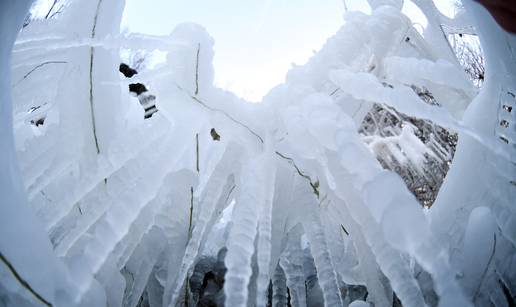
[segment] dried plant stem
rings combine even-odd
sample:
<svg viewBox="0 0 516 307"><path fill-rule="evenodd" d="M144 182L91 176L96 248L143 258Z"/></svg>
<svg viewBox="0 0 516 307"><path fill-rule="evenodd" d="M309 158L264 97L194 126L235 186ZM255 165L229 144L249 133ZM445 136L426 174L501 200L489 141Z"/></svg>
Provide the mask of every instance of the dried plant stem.
<svg viewBox="0 0 516 307"><path fill-rule="evenodd" d="M51 306L53 305L46 300L29 285L28 282L23 279L19 274L14 267L4 256L0 251L0 260L6 265L17 281L35 297L35 298L46 306Z"/></svg>

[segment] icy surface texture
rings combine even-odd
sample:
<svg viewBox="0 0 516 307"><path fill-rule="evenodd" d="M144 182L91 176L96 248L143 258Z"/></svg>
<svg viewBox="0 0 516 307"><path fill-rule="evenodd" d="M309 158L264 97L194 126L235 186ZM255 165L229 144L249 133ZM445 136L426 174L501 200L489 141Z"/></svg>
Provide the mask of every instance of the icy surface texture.
<svg viewBox="0 0 516 307"><path fill-rule="evenodd" d="M431 0L413 0L429 22L421 34L401 11L403 0L370 0L371 14L346 12L342 26L305 65L292 67L284 83L272 89L261 103L250 103L214 86L213 40L200 24L179 24L167 37L119 32L125 0L59 0L59 12L50 18L30 19L20 31L31 1L0 0L0 231L0 305L13 306L399 306L514 306L516 291L516 117L516 38L502 31L483 8L467 0L455 20L442 15ZM464 34L477 36L481 45L486 69L482 82L472 82L464 71L464 58L457 59L446 37ZM163 60L148 64L158 52Z"/></svg>

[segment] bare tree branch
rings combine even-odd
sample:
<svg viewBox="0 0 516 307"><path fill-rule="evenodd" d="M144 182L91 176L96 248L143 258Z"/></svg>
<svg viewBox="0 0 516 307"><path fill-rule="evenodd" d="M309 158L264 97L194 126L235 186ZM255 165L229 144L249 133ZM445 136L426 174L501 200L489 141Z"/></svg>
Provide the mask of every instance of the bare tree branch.
<svg viewBox="0 0 516 307"><path fill-rule="evenodd" d="M56 5L59 0L54 0L50 8L45 17L45 19L47 19L53 16L50 15Z"/></svg>

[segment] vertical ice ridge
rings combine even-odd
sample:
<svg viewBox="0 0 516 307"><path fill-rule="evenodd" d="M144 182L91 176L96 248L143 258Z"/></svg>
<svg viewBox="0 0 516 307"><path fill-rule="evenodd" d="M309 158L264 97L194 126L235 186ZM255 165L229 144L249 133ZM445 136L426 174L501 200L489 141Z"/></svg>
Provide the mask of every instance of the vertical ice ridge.
<svg viewBox="0 0 516 307"><path fill-rule="evenodd" d="M73 227L68 229L56 247L56 251L60 254L64 254L74 243L74 242L96 223L110 208L112 204L118 202L123 193L132 192L137 192L133 187L138 184L138 178L131 175L131 173L146 167L145 160L138 158L133 158L125 163L125 165L112 174L111 183L106 187L102 184L98 185L79 202L71 208L68 219L79 218ZM65 216L51 229L51 233L57 231L61 225L66 225L66 221L67 217ZM153 148L152 151L157 152L167 150L162 146L157 148ZM150 154L150 150L148 149L140 153L144 156Z"/></svg>
<svg viewBox="0 0 516 307"><path fill-rule="evenodd" d="M337 184L336 194L344 200L351 214L361 227L365 237L373 252L377 258L378 263L384 273L389 278L393 288L402 302L410 304L414 306L426 306L421 290L412 274L407 262L401 258L400 252L396 251L392 245L393 242L388 242L384 240L385 227L383 232L367 208L368 204L361 200L355 188L356 182L351 182L350 176L344 169L335 167L332 172ZM414 251L412 246L418 243L412 242L408 238L407 246L397 246L413 253L416 260L429 272L433 273L435 267L428 263L429 257L419 250ZM457 288L457 284L454 279L449 276L445 277L441 274L435 274L434 277L438 280L442 278L448 278L446 283L458 292L445 292L451 296L446 299L457 299L457 301L465 303L462 293ZM422 213L413 211L412 219L420 220ZM416 206L411 199L398 198L402 202L409 202L412 206ZM409 221L405 221L397 225L391 225L388 227L400 228ZM440 246L432 244L432 248L436 251L443 252ZM428 252L428 243L419 243ZM423 235L427 235L423 223L421 227ZM389 222L388 218L384 217L382 221L384 224ZM376 173L372 178L378 178L380 173ZM396 202L393 206L403 205ZM447 261L441 264L441 266L446 266ZM394 206L387 210L395 210ZM401 188L398 193L403 193ZM426 240L432 241L431 237ZM424 224L427 220L422 220ZM371 177L370 173L367 177ZM398 185L400 181L396 181Z"/></svg>
<svg viewBox="0 0 516 307"><path fill-rule="evenodd" d="M293 306L306 307L306 290L304 269L303 266L304 254L301 248L301 237L299 227L290 231L286 247L283 254L280 259L280 264L284 271L285 272L287 285L290 290L291 304Z"/></svg>
<svg viewBox="0 0 516 307"><path fill-rule="evenodd" d="M357 222L360 226L362 232L376 259L376 260L382 271L389 279L394 290L402 302L411 306L426 306L422 293L408 265L407 261L402 259L400 253L386 242L378 224L368 212L364 203L358 197L351 195L355 193L349 185L345 196L345 201L351 215ZM337 191L344 188L338 186L343 182L337 184Z"/></svg>
<svg viewBox="0 0 516 307"><path fill-rule="evenodd" d="M55 304L58 298L56 293L61 292L61 303L72 303L63 297L69 297L75 292L75 288L72 284L68 285L68 273L60 260L54 255L50 242L44 232L44 227L29 208L16 157L12 122L11 69L11 53L14 41L32 2L28 0L15 1L11 0L0 2L0 19L2 23L0 30L1 41L0 46L0 139L0 192L2 196L2 203L0 207L0 228L3 235L0 239L0 250L2 261L2 272L7 272L7 260L13 269L7 274L2 274L1 280L2 288L15 280L16 287L24 286L24 295L32 295L27 291L28 287L41 298L38 303ZM26 303L27 299L22 296L15 294L19 301ZM18 275L18 279L12 275L13 271ZM20 277L26 282L19 284ZM13 293L6 292L5 297Z"/></svg>
<svg viewBox="0 0 516 307"><path fill-rule="evenodd" d="M317 269L317 274L320 285L323 292L324 302L324 306L340 306L343 304L340 290L338 284L336 273L328 248L328 243L326 239L320 217L319 209L314 195L308 189L299 187L295 192L302 193L303 197L300 201L300 207L305 211L302 218L303 227L310 245L310 249Z"/></svg>
<svg viewBox="0 0 516 307"><path fill-rule="evenodd" d="M135 278L131 284L125 290L127 294L124 298L123 306L134 307L137 305L143 292L153 268L165 246L165 236L160 228L152 227L144 236L144 238L138 248L132 256L129 265L136 270L130 275Z"/></svg>
<svg viewBox="0 0 516 307"><path fill-rule="evenodd" d="M273 156L269 153L265 152L266 157L264 163L266 175L265 174L264 199L259 212L258 229L257 256L258 268L257 289L257 307L267 306L266 296L270 278L271 247L272 231L272 211L274 195L274 190L276 178Z"/></svg>
<svg viewBox="0 0 516 307"><path fill-rule="evenodd" d="M426 304L418 284L413 275L413 273L409 266L408 261L402 258L400 252L391 247L388 243L384 241L383 235L376 225L371 222L363 225L368 228L367 230L363 229L364 234L365 234L372 251L382 271L389 279L392 287L401 301L408 306L418 306L425 307Z"/></svg>
<svg viewBox="0 0 516 307"><path fill-rule="evenodd" d="M333 201L325 207L321 208L321 220L325 221L323 226L327 240L330 242L329 247L329 251L340 279L347 284L356 284L355 279L355 275L352 271L352 265L357 260L348 252L346 252L346 245L350 245L352 240L349 237L348 223L343 222L349 219L342 219L341 216L337 210L333 208Z"/></svg>
<svg viewBox="0 0 516 307"><path fill-rule="evenodd" d="M74 205L80 201L95 189L98 183L102 182L103 179L118 171L127 164L134 163L139 160L137 163L143 163L146 159L141 159L149 150L153 146L163 141L163 138L167 132L171 132L167 126L161 126L162 132L149 139L143 139L139 145L136 141L131 150L123 149L121 142L118 148L112 148L113 152L117 152L117 161L108 156L106 161L102 156L98 161L99 167L89 168L78 178L70 191L63 195L61 199L56 200L57 204L52 204L52 206L45 207L45 212L40 213L48 229L50 229L72 209ZM53 185L58 183L61 180L70 180L66 177L61 178L53 178ZM144 137L143 133L142 135L133 137L133 141Z"/></svg>
<svg viewBox="0 0 516 307"><path fill-rule="evenodd" d="M239 195L238 195L232 217L233 223L228 240L228 252L225 259L225 263L227 268L226 279L224 287L225 299L225 305L229 306L242 307L247 305L248 295L248 286L252 273L251 265L252 261L251 258L255 250L255 238L257 234L259 207L264 205L268 188L266 187L270 178L268 175L267 161L271 161L270 154L266 153L259 156L253 156L248 158L243 165ZM253 180L246 180L243 178L253 178Z"/></svg>
<svg viewBox="0 0 516 307"><path fill-rule="evenodd" d="M145 208L158 192L163 178L171 171L178 159L182 157L187 146L183 143L183 147L179 149L170 137L161 144L162 150L171 151L172 147L176 149L173 159L162 157L162 162L169 161L165 163L166 167L161 167L155 170L153 183L146 183L137 190L130 186L131 190L122 195L124 199L118 199L111 195L111 204L108 210L96 224L92 230L93 238L84 248L84 261L90 265L85 269L95 274L100 270L115 248L117 243L124 238L133 222L137 219L141 211ZM87 293L92 285L92 280L87 280L82 285L81 289L83 293ZM158 155L162 151L158 150L151 155ZM132 208L132 211L128 211L127 207Z"/></svg>
<svg viewBox="0 0 516 307"><path fill-rule="evenodd" d="M272 307L283 307L287 305L287 292L286 279L284 271L279 263L278 263L274 271L272 278L272 292L273 290L272 299Z"/></svg>
<svg viewBox="0 0 516 307"><path fill-rule="evenodd" d="M217 203L221 197L225 197L223 190L228 177L231 173L232 169L232 161L238 154L240 150L235 144L229 144L219 162L216 166L213 172L206 183L201 195L201 199L198 203L201 207L193 229L191 237L188 242L176 280L168 279L164 295L164 306L170 306L175 304L179 297L184 281L188 274L199 252L199 248L202 243L201 241L207 229L208 224L215 213L215 208Z"/></svg>

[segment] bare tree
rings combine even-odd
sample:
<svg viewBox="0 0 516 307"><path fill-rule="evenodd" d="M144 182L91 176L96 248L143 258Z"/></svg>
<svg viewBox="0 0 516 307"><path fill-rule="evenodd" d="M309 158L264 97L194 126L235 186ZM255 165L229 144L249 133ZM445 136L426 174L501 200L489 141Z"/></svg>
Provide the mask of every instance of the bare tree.
<svg viewBox="0 0 516 307"><path fill-rule="evenodd" d="M451 47L455 53L459 62L472 81L475 86L481 87L484 81L485 75L485 66L484 57L478 36L469 34L456 33L458 34L449 34L448 37Z"/></svg>

